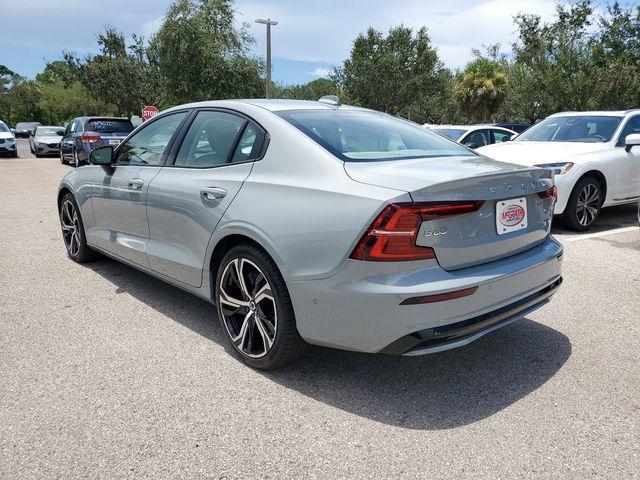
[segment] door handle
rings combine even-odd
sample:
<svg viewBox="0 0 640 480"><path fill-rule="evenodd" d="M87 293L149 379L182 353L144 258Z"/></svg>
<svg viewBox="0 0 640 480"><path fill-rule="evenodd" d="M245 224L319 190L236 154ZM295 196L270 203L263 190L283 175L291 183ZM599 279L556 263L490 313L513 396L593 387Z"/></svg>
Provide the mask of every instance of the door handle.
<svg viewBox="0 0 640 480"><path fill-rule="evenodd" d="M143 180L139 178L134 178L128 183L129 188L136 190L140 190L144 184L144 180Z"/></svg>
<svg viewBox="0 0 640 480"><path fill-rule="evenodd" d="M225 189L217 187L206 187L202 188L200 192L203 197L209 200L219 199L225 197L227 193Z"/></svg>

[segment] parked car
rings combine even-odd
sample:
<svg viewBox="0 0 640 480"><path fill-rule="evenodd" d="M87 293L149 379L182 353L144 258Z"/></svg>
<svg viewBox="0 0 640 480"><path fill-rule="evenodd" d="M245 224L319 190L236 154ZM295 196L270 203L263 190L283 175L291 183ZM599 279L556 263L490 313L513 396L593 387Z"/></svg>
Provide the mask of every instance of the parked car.
<svg viewBox="0 0 640 480"><path fill-rule="evenodd" d="M25 138L29 137L35 130L37 126L41 126L39 122L18 122L15 126L15 136Z"/></svg>
<svg viewBox="0 0 640 480"><path fill-rule="evenodd" d="M497 160L529 166L539 166L553 169L558 190L558 200L555 207L555 212L567 227L577 231L586 231L594 224L602 207L636 202L640 196L640 146L640 116L640 110L589 112L565 112L552 115L524 132L508 144L484 147L478 152Z"/></svg>
<svg viewBox="0 0 640 480"><path fill-rule="evenodd" d="M517 132L504 128L485 125L441 125L437 126L427 127L431 130L439 134L473 149L492 144L505 142L516 136Z"/></svg>
<svg viewBox="0 0 640 480"><path fill-rule="evenodd" d="M14 135L9 128L4 122L0 121L0 155L7 155L13 157L18 157L16 139Z"/></svg>
<svg viewBox="0 0 640 480"><path fill-rule="evenodd" d="M521 123L499 122L501 123L496 123L492 124L493 126L502 127L513 131L519 134L526 130L527 129L532 125L530 124Z"/></svg>
<svg viewBox="0 0 640 480"><path fill-rule="evenodd" d="M29 138L30 150L36 157L43 155L58 155L60 142L64 134L64 128L60 126L38 126L34 132L34 134Z"/></svg>
<svg viewBox="0 0 640 480"><path fill-rule="evenodd" d="M258 369L276 367L294 358L307 343L364 352L419 355L463 346L546 303L561 283L562 246L549 234L555 194L552 171L495 162L411 122L374 111L342 105L336 98L316 102L281 100L244 100L204 102L174 107L145 122L119 146L107 146L91 151L90 164L70 171L61 181L58 203L64 243L70 259L83 263L99 251L214 303L224 333L241 359Z"/></svg>
<svg viewBox="0 0 640 480"><path fill-rule="evenodd" d="M67 126L60 144L60 160L63 164L67 163L77 167L88 162L89 154L93 149L108 145L116 146L135 128L127 118L105 117L80 117L72 120Z"/></svg>

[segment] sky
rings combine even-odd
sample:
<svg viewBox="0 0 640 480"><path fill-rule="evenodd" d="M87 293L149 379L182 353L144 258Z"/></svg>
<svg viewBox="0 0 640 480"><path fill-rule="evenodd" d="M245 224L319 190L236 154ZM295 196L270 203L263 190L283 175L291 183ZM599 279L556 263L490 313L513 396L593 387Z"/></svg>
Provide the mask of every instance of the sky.
<svg viewBox="0 0 640 480"><path fill-rule="evenodd" d="M280 23L272 29L273 80L285 84L304 83L326 75L332 66L341 64L348 55L355 37L370 26L384 32L400 24L416 28L427 26L432 41L445 65L452 68L462 67L472 58L471 49L499 42L507 54L517 34L512 18L519 13L537 13L545 19L553 18L555 0L235 0L238 20L247 24L256 41L254 54L265 56L265 26L253 23L256 18L272 18ZM150 36L157 30L171 0L0 0L1 23L0 34L0 62L21 75L32 78L43 69L47 61L58 60L63 50L73 51L81 55L97 51L96 34L108 24L129 35L135 33Z"/></svg>

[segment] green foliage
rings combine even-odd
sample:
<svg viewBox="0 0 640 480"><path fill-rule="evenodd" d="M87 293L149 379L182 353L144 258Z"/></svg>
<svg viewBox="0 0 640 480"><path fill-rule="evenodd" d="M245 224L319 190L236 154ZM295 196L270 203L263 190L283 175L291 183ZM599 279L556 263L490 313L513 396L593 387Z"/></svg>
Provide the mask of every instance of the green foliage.
<svg viewBox="0 0 640 480"><path fill-rule="evenodd" d="M484 58L478 58L466 66L465 70L457 75L454 91L455 98L459 103L463 112L476 122L485 122L491 120L495 115L504 99L504 89L507 83L507 78L497 61Z"/></svg>
<svg viewBox="0 0 640 480"><path fill-rule="evenodd" d="M287 86L275 86L273 93L274 98L306 100L317 100L321 97L327 95L334 95L339 96L340 94L339 88L334 80L323 78L319 78L306 84Z"/></svg>
<svg viewBox="0 0 640 480"><path fill-rule="evenodd" d="M105 104L94 98L80 82L74 82L68 85L59 79L55 81L44 83L39 87L40 93L40 98L38 104L41 114L38 120L44 124L53 125L61 125L77 116L92 115L114 115L116 111L116 106Z"/></svg>
<svg viewBox="0 0 640 480"><path fill-rule="evenodd" d="M253 42L245 24L236 29L231 0L177 0L169 9L165 17L161 28L151 43L157 54L157 59L160 73L165 82L165 91L168 103L173 104L205 100L263 96L264 86L261 76L263 71L262 62L248 55Z"/></svg>
<svg viewBox="0 0 640 480"><path fill-rule="evenodd" d="M370 27L365 34L360 34L355 40L349 57L344 63L343 68L334 73L340 80L346 94L354 103L390 113L419 120L430 117L434 107L428 100L428 96L437 95L443 88L442 65L424 27L418 30L415 34L411 28L401 26L391 29L385 38L382 33Z"/></svg>

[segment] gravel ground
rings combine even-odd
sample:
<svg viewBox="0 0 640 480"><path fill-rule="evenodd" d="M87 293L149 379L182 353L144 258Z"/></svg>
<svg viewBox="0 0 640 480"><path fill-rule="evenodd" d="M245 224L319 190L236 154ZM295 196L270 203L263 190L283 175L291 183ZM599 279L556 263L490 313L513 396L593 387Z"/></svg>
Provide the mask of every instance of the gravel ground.
<svg viewBox="0 0 640 480"><path fill-rule="evenodd" d="M0 256L0 478L391 478L636 478L640 469L640 409L639 342L640 232L628 229L616 234L615 227L635 225L635 209L616 209L603 215L598 236L580 240L565 232L557 231L565 242L564 285L548 306L465 348L419 358L403 358L312 348L298 363L278 372L262 373L244 366L229 352L210 304L107 258L82 266L69 261L64 251L55 206L56 188L66 168L56 159L28 159L21 140L21 159L0 159L0 211L2 252Z"/></svg>

